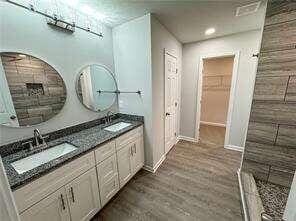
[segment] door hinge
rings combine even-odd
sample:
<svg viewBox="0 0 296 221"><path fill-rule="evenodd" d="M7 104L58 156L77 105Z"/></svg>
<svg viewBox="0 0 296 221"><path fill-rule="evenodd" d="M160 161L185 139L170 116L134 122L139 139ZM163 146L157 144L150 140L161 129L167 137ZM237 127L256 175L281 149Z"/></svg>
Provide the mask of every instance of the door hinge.
<svg viewBox="0 0 296 221"><path fill-rule="evenodd" d="M176 75L178 73L178 69L176 67Z"/></svg>
<svg viewBox="0 0 296 221"><path fill-rule="evenodd" d="M177 136L176 132L174 133L175 137Z"/></svg>
<svg viewBox="0 0 296 221"><path fill-rule="evenodd" d="M177 107L177 102L175 102L175 107Z"/></svg>
<svg viewBox="0 0 296 221"><path fill-rule="evenodd" d="M256 57L259 58L259 53L255 54L253 54L252 57Z"/></svg>

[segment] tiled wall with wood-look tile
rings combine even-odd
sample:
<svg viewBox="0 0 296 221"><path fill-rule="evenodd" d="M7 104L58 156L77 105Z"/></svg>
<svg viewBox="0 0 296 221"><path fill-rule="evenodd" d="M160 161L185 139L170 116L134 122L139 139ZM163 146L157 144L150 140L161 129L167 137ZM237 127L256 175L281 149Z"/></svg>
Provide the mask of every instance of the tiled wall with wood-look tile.
<svg viewBox="0 0 296 221"><path fill-rule="evenodd" d="M270 0L268 3L262 41L254 92L246 144L245 149L242 169L253 173L255 177L267 181L286 186L290 186L296 166L296 1L288 0Z"/></svg>
<svg viewBox="0 0 296 221"><path fill-rule="evenodd" d="M1 53L0 57L1 64L3 67L16 113L18 120L20 126L35 125L44 122L60 112L64 105L66 100L66 88L62 78L57 71L45 62L32 56L26 55L20 58L19 53L9 52L5 53Z"/></svg>

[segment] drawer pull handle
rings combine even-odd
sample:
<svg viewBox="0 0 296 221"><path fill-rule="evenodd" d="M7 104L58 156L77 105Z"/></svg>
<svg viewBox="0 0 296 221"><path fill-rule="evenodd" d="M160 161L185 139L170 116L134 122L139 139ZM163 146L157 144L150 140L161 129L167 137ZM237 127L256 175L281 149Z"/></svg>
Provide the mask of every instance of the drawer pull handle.
<svg viewBox="0 0 296 221"><path fill-rule="evenodd" d="M133 157L133 147L132 145L130 149L131 150L131 154Z"/></svg>
<svg viewBox="0 0 296 221"><path fill-rule="evenodd" d="M63 194L61 194L60 197L61 197L62 209L65 210L66 209L65 204L64 197L63 199Z"/></svg>
<svg viewBox="0 0 296 221"><path fill-rule="evenodd" d="M73 192L73 187L70 188L72 199L73 204L75 202L74 191Z"/></svg>
<svg viewBox="0 0 296 221"><path fill-rule="evenodd" d="M132 155L135 154L136 154L136 144L133 144L131 148L132 150Z"/></svg>

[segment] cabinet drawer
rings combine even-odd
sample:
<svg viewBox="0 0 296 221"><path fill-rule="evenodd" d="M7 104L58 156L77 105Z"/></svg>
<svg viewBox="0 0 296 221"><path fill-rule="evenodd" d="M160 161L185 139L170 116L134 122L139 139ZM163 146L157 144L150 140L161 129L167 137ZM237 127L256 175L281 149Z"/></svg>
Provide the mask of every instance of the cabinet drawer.
<svg viewBox="0 0 296 221"><path fill-rule="evenodd" d="M119 189L118 175L117 173L112 177L107 181L107 182L100 186L100 190L101 202L102 206L103 206L117 193Z"/></svg>
<svg viewBox="0 0 296 221"><path fill-rule="evenodd" d="M101 162L109 157L115 153L115 141L112 141L99 147L95 150L95 154L96 162L97 164Z"/></svg>
<svg viewBox="0 0 296 221"><path fill-rule="evenodd" d="M97 166L97 170L99 182L100 186L101 185L105 183L109 180L116 174L118 173L117 166L116 154L113 154L113 155L106 159L98 165Z"/></svg>
<svg viewBox="0 0 296 221"><path fill-rule="evenodd" d="M19 212L21 212L43 199L47 196L74 179L91 168L95 166L95 161L94 154L95 153L91 152L71 162L66 164L59 168L58 168L50 173L45 175L22 187L18 189L13 192L14 198Z"/></svg>
<svg viewBox="0 0 296 221"><path fill-rule="evenodd" d="M143 126L141 126L121 136L116 139L116 150L118 150L120 149L129 143L135 140L139 137L143 135Z"/></svg>

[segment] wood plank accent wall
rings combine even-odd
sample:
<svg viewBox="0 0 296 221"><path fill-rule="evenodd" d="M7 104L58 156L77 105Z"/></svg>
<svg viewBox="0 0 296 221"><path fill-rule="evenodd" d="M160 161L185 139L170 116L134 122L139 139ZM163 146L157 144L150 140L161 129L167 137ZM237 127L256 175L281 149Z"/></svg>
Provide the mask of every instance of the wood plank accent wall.
<svg viewBox="0 0 296 221"><path fill-rule="evenodd" d="M296 168L296 1L290 0L270 0L267 5L267 9L257 72L252 105L245 149L242 169L252 173L256 178L285 186L290 186L292 181L294 172Z"/></svg>

